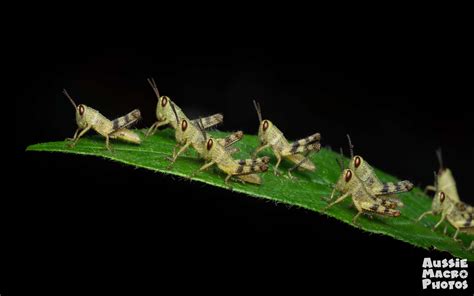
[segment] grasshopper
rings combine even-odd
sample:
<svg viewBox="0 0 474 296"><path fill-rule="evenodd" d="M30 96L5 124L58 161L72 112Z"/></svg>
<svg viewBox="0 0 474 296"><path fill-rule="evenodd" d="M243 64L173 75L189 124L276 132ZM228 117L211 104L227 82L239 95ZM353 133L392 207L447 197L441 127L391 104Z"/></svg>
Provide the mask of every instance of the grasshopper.
<svg viewBox="0 0 474 296"><path fill-rule="evenodd" d="M450 169L443 166L442 153L441 149L438 149L436 152L440 167L437 174L435 174L435 182L436 186L432 185L426 186L425 193L429 191L437 192L442 190L447 195L448 195L451 200L456 201L460 201L459 195L456 186L456 182Z"/></svg>
<svg viewBox="0 0 474 296"><path fill-rule="evenodd" d="M171 125L172 129L177 129L178 125L174 118L173 112L177 114L179 119L187 119L188 123L190 121L181 109L177 105L172 102L170 98L166 96L160 96L157 86L154 79L147 79L148 82L153 89L158 99L156 110L157 121L150 127L146 134L147 137L154 134L159 127L166 125ZM202 121L205 128L208 128L217 125L223 121L223 114L215 114L208 117L203 118ZM174 111L170 105L174 105Z"/></svg>
<svg viewBox="0 0 474 296"><path fill-rule="evenodd" d="M205 139L208 137L204 130L204 124L202 119L191 121L185 118L180 119L175 105L171 101L170 105L175 117L177 127L175 130L175 136L177 144L173 151L173 155L170 166L175 162L177 158L191 146L196 150L201 157L208 161L209 160L209 156L205 147ZM243 131L238 131L223 139L215 139L231 154L237 152L237 148L230 146L242 138L243 134ZM176 153L176 150L179 146L180 148Z"/></svg>
<svg viewBox="0 0 474 296"><path fill-rule="evenodd" d="M363 183L367 190L371 192L373 195L381 197L385 199L389 199L394 202L398 203L399 206L403 206L403 203L397 199L395 194L398 193L407 192L413 189L414 185L409 181L406 180L395 183L391 182L384 183L380 181L376 174L374 170L361 156L357 155L354 156L353 147L351 140L349 135L347 135L351 157L351 160L349 164L349 167Z"/></svg>
<svg viewBox="0 0 474 296"><path fill-rule="evenodd" d="M277 159L277 163L274 168L274 173L275 175L279 174L278 169L282 158L288 159L296 165L288 170L288 174L291 178L291 171L297 168L299 168L311 171L315 171L316 167L307 157L310 152L317 152L320 150L321 146L319 142L321 138L320 134L316 133L303 139L289 143L283 134L271 121L262 119L261 109L259 104L254 99L253 103L258 115L259 125L258 137L261 145L254 151L253 155L254 159L259 152L267 148L271 148Z"/></svg>
<svg viewBox="0 0 474 296"><path fill-rule="evenodd" d="M203 171L214 165L227 174L225 180L225 184L228 184L228 180L232 177L236 177L242 181L257 184L261 184L261 178L255 173L261 173L267 171L268 167L269 157L266 156L261 158L238 160L233 159L231 155L224 146L220 144L218 140L214 140L212 137L205 140L205 148L207 151L207 157L210 161L203 165L197 172Z"/></svg>
<svg viewBox="0 0 474 296"><path fill-rule="evenodd" d="M215 139L209 136L205 133L201 123L198 127L204 140L202 143L204 146L204 150L202 156L207 162L197 171L192 174L192 176L197 173L205 170L214 165L227 174L225 180L225 184L228 184L228 182L231 177L235 177L241 181L256 184L261 184L261 178L256 173L264 172L268 170L269 157L266 156L261 158L236 160L231 155L238 150L230 148L229 146L242 138L242 132L238 132L231 135L224 139Z"/></svg>
<svg viewBox="0 0 474 296"><path fill-rule="evenodd" d="M358 212L354 217L352 221L355 225L357 219L362 213L375 214L394 217L400 216L400 211L396 209L397 203L390 200L383 199L376 196L365 187L364 184L351 169L344 169L341 161L341 166L342 172L329 199L332 200L337 190L343 194L336 199L336 200L325 207L324 211L336 204L341 202L350 195L354 204L358 211Z"/></svg>
<svg viewBox="0 0 474 296"><path fill-rule="evenodd" d="M446 192L440 190L436 192L433 201L431 210L421 214L417 221L419 221L427 215L437 215L441 214L441 218L433 228L433 232L445 219L456 229L453 239L457 241L457 237L460 232L471 234L474 234L474 208L466 203L451 198ZM469 249L473 249L473 245L472 241Z"/></svg>
<svg viewBox="0 0 474 296"><path fill-rule="evenodd" d="M83 104L76 105L75 102L65 89L63 91L64 95L68 98L76 110L76 122L78 126L73 137L65 139L71 142L69 147L74 147L78 141L85 133L91 129L95 130L99 134L105 137L106 141L106 148L111 152L111 148L109 142L110 139L118 139L136 144L140 144L141 140L137 134L131 130L127 129L137 122L141 117L140 110L136 109L125 115L111 121L94 109Z"/></svg>

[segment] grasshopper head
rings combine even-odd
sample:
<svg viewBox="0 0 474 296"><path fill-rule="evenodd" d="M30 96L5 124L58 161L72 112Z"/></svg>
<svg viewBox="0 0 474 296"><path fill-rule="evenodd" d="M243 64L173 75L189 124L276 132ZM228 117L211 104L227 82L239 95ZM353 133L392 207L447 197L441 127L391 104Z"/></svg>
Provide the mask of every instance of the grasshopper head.
<svg viewBox="0 0 474 296"><path fill-rule="evenodd" d="M455 184L455 181L452 173L450 169L448 168L440 168L437 174L437 183L440 184Z"/></svg>
<svg viewBox="0 0 474 296"><path fill-rule="evenodd" d="M349 189L354 183L356 178L354 175L353 171L350 169L347 169L343 170L336 184L335 188L340 192L347 192Z"/></svg>
<svg viewBox="0 0 474 296"><path fill-rule="evenodd" d="M355 156L353 156L349 164L349 169L353 170L355 173L362 172L366 170L368 165L361 156L357 155Z"/></svg>
<svg viewBox="0 0 474 296"><path fill-rule="evenodd" d="M174 117L173 112L170 106L170 102L171 102L170 98L166 96L162 96L158 98L158 100L156 113L158 121L163 121L167 119L173 120L171 119Z"/></svg>
<svg viewBox="0 0 474 296"><path fill-rule="evenodd" d="M176 141L180 144L184 145L188 137L189 129L189 124L187 120L186 119L182 119L179 123L179 124L175 131L175 135Z"/></svg>
<svg viewBox="0 0 474 296"><path fill-rule="evenodd" d="M447 205L449 199L447 195L442 191L438 191L435 195L432 204L432 211L436 214L442 212L442 211Z"/></svg>
<svg viewBox="0 0 474 296"><path fill-rule="evenodd" d="M210 157L215 149L216 144L214 139L212 138L208 138L206 141L205 148L207 156L208 154Z"/></svg>
<svg viewBox="0 0 474 296"><path fill-rule="evenodd" d="M267 135L269 131L273 126L273 124L268 120L263 120L261 110L260 104L253 100L253 103L256 110L259 122L259 124L258 137L261 143L261 144L265 144L268 142L267 139Z"/></svg>
<svg viewBox="0 0 474 296"><path fill-rule="evenodd" d="M269 131L273 126L272 122L268 120L262 120L259 126L258 136L262 144L266 144L268 136L267 135Z"/></svg>
<svg viewBox="0 0 474 296"><path fill-rule="evenodd" d="M156 83L154 79L152 78L148 78L147 80L151 87L152 87L155 94L158 100L157 106L156 109L156 114L158 121L171 120L169 121L173 120L173 111L171 108L172 103L168 96L160 96L160 94Z"/></svg>
<svg viewBox="0 0 474 296"><path fill-rule="evenodd" d="M85 128L87 125L87 120L86 116L90 113L88 111L89 109L90 108L85 105L81 104L78 104L76 110L76 122L79 128Z"/></svg>
<svg viewBox="0 0 474 296"><path fill-rule="evenodd" d="M70 101L73 106L76 110L76 122L79 128L85 128L87 125L87 118L89 107L86 107L88 106L82 104L76 105L75 101L72 98L65 89L63 89L63 93Z"/></svg>

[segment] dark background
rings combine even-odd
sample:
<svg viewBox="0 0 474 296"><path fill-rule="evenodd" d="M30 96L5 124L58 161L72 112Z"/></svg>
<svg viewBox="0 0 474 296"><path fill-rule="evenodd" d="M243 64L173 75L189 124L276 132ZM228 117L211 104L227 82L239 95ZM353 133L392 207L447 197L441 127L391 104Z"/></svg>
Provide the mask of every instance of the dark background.
<svg viewBox="0 0 474 296"><path fill-rule="evenodd" d="M81 103L92 106L111 119L139 107L144 118L138 127L148 127L155 121L156 98L145 79L154 76L162 95L169 95L190 117L220 112L225 114L225 129L256 133L258 124L251 100L256 98L261 103L264 116L270 119L291 139L301 138L317 131L323 135L323 145L347 149L346 134L350 133L357 153L362 155L374 166L423 186L433 183L433 170L438 168L435 150L442 146L445 164L454 171L461 199L474 204L470 181L473 162L471 88L472 50L463 34L439 37L438 32L401 28L362 35L357 29L325 40L319 33L282 38L276 33L271 40L263 40L267 33L245 42L239 30L204 38L202 32L167 39L158 33L108 43L108 34L87 35L80 28L67 34L32 34L26 43L22 43L9 58L16 70L10 85L17 89L9 97L15 101L15 159L18 163L7 180L14 191L2 199L1 218L6 249L2 259L11 264L2 283L11 292L24 288L21 278L34 279L38 289L57 293L57 282L78 288L96 281L106 286L125 282L160 290L171 279L182 278L182 286L190 279L203 278L197 286L204 287L220 282L232 287L244 287L255 281L273 286L327 288L338 291L347 287L354 293L421 291L421 265L424 257L449 258L448 254L423 250L390 238L365 233L327 217L301 209L245 197L235 193L94 158L57 154L25 152L26 145L71 137L76 127L73 108L61 92L64 87Z"/></svg>

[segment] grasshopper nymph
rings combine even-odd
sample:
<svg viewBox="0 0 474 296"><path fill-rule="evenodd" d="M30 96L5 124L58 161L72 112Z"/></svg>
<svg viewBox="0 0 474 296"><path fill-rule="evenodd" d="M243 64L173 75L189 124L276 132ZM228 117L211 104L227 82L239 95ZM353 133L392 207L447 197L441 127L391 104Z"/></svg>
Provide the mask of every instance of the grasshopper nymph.
<svg viewBox="0 0 474 296"><path fill-rule="evenodd" d="M209 160L208 154L205 148L205 140L207 136L202 118L191 121L185 118L179 119L178 113L174 104L175 103L169 102L175 118L177 127L175 130L175 137L177 144L173 152L173 155L170 166L174 163L179 156L191 146L192 146L204 160ZM237 148L230 146L242 138L243 134L242 131L238 131L223 139L216 139L221 145L225 147L228 152L233 153L238 152ZM176 151L177 147L180 150Z"/></svg>
<svg viewBox="0 0 474 296"><path fill-rule="evenodd" d="M261 158L240 160L233 159L230 153L216 139L208 138L205 143L205 147L207 151L209 162L202 166L198 171L202 171L214 165L227 174L225 179L225 183L228 184L228 180L232 177L236 177L242 181L257 184L261 184L261 178L255 173L261 173L267 171L268 167L269 157L266 156Z"/></svg>
<svg viewBox="0 0 474 296"><path fill-rule="evenodd" d="M342 172L329 199L332 200L336 190L343 194L323 209L326 210L336 204L341 202L349 196L352 196L352 200L358 212L352 221L355 225L357 219L362 213L375 214L396 217L400 216L400 211L396 209L397 203L390 200L386 200L376 196L366 189L363 183L351 169L344 169L341 162L341 166Z"/></svg>
<svg viewBox="0 0 474 296"><path fill-rule="evenodd" d="M237 151L229 146L241 139L242 135L240 131L233 134L224 139L216 139L209 137L205 132L200 122L198 122L198 127L204 140L202 143L204 150L200 155L205 159L207 163L203 165L200 169L192 174L192 176L199 172L207 169L215 164L221 170L226 173L225 183L228 184L228 180L232 177L235 177L241 181L256 184L261 184L261 179L256 173L266 172L268 168L269 157L266 156L261 158L251 159L236 160L232 158L232 154Z"/></svg>
<svg viewBox="0 0 474 296"><path fill-rule="evenodd" d="M260 145L253 154L254 158L261 151L267 148L271 148L277 159L277 162L274 168L274 173L275 175L279 174L278 169L282 158L288 159L296 165L288 170L288 173L291 178L291 171L297 168L299 168L311 171L315 171L316 167L307 156L310 152L317 152L320 150L321 146L319 142L321 138L320 134L316 133L303 139L289 143L281 131L270 121L262 118L260 105L254 100L253 103L258 115L259 123L258 137L260 141Z"/></svg>
<svg viewBox="0 0 474 296"><path fill-rule="evenodd" d="M150 127L145 136L153 135L159 127L166 125L170 125L174 129L178 129L178 124L174 117L175 117L174 112L176 113L179 119L178 121L184 118L189 122L190 121L184 113L169 97L165 96L160 96L157 86L154 79L148 79L149 84L153 89L158 99L156 110L157 121ZM216 125L223 121L223 114L215 114L202 119L205 129ZM171 105L173 105L175 110L173 111Z"/></svg>
<svg viewBox="0 0 474 296"><path fill-rule="evenodd" d="M141 117L140 110L136 109L125 115L111 121L94 109L83 104L76 105L76 104L66 90L63 90L64 95L68 98L76 110L76 122L78 126L73 137L66 140L71 142L69 146L74 147L77 142L85 133L91 129L95 130L99 134L106 138L106 147L110 152L111 148L109 143L109 139L117 139L136 144L140 144L142 139L134 132L128 129L130 127L138 121Z"/></svg>
<svg viewBox="0 0 474 296"><path fill-rule="evenodd" d="M409 181L406 180L395 183L391 182L384 183L380 181L376 174L374 170L361 156L357 155L354 156L353 147L349 134L347 136L349 143L350 152L351 156L351 160L349 164L349 169L354 172L357 177L361 180L367 189L369 191L374 195L387 199L391 199L392 201L396 202L401 206L404 204L401 201L397 200L395 194L398 193L407 192L413 189L413 184Z"/></svg>
<svg viewBox="0 0 474 296"><path fill-rule="evenodd" d="M396 209L397 204L389 200L382 199L373 195L367 191L362 182L354 174L349 168L343 171L336 185L335 189L343 194L333 202L328 205L325 210L342 201L349 196L351 196L354 204L358 211L357 215L353 218L352 222L355 224L358 217L363 213L372 213L395 217L400 216L400 211Z"/></svg>
<svg viewBox="0 0 474 296"><path fill-rule="evenodd" d="M474 234L474 208L471 206L461 201L454 200L443 191L437 191L434 197L431 210L421 214L417 221L419 221L427 215L437 215L441 214L441 218L432 229L435 230L446 219L456 230L453 239L457 241L457 237L460 232ZM472 242L470 249L473 247Z"/></svg>

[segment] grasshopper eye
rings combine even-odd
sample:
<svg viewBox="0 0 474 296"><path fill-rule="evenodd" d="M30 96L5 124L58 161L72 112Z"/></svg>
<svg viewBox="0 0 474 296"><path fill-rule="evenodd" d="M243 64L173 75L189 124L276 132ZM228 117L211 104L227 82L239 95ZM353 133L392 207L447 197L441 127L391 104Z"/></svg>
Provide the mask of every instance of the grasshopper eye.
<svg viewBox="0 0 474 296"><path fill-rule="evenodd" d="M262 131L266 131L268 129L269 125L268 121L266 119L263 123L262 129L264 130Z"/></svg>
<svg viewBox="0 0 474 296"><path fill-rule="evenodd" d="M445 193L444 192L440 192L440 202L443 203L445 199Z"/></svg>
<svg viewBox="0 0 474 296"><path fill-rule="evenodd" d="M213 140L211 139L209 139L207 143L207 150L210 150L212 148L213 144Z"/></svg>
<svg viewBox="0 0 474 296"><path fill-rule="evenodd" d="M360 166L361 162L361 161L360 157L356 156L354 160L354 164L355 168L358 168Z"/></svg>
<svg viewBox="0 0 474 296"><path fill-rule="evenodd" d="M82 104L78 106L78 110L80 115L82 116L84 114L85 110L84 105L82 105Z"/></svg>
<svg viewBox="0 0 474 296"><path fill-rule="evenodd" d="M183 120L181 126L181 128L183 132L186 131L186 130L188 126L188 124L186 120Z"/></svg>
<svg viewBox="0 0 474 296"><path fill-rule="evenodd" d="M345 181L348 182L351 180L352 176L352 171L348 170L347 171L345 175Z"/></svg>
<svg viewBox="0 0 474 296"><path fill-rule="evenodd" d="M165 107L168 101L168 97L164 96L162 97L161 98L161 103L162 107Z"/></svg>

